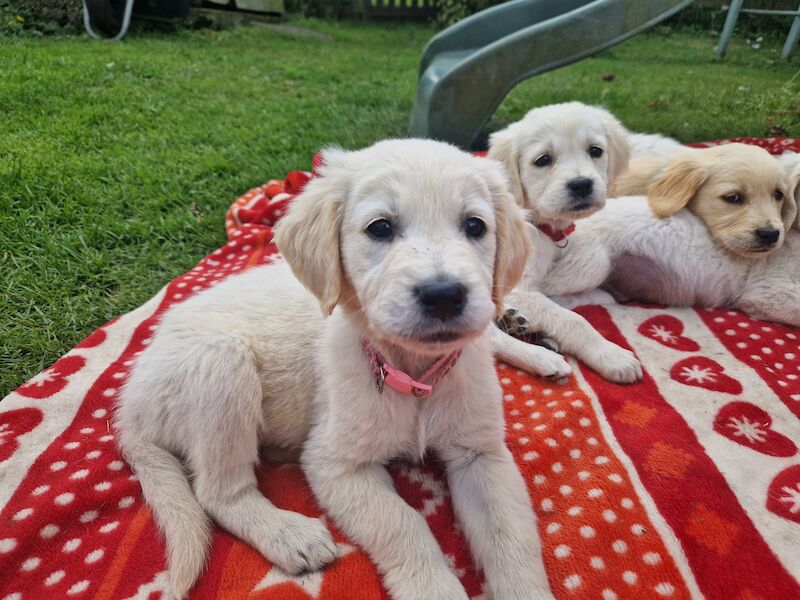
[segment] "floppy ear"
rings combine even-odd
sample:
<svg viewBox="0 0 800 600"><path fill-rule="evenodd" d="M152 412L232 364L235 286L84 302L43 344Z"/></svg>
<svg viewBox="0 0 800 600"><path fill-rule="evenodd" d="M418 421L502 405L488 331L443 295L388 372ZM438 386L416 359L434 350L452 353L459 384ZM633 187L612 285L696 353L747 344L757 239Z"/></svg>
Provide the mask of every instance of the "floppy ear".
<svg viewBox="0 0 800 600"><path fill-rule="evenodd" d="M486 167L483 173L492 196L495 213L496 227L496 245L493 277L492 298L495 305L498 317L502 316L505 309L503 302L504 296L514 288L524 273L526 264L532 249L532 245L524 212L516 202L501 166L485 158Z"/></svg>
<svg viewBox="0 0 800 600"><path fill-rule="evenodd" d="M786 198L783 205L782 218L786 232L793 226L800 230L800 212L797 211L800 206L800 154L788 152L780 156L779 159L784 166L789 176L789 184Z"/></svg>
<svg viewBox="0 0 800 600"><path fill-rule="evenodd" d="M686 206L708 177L707 166L690 153L682 153L672 156L668 161L665 170L653 181L648 190L648 202L651 209L657 218L666 218L675 214Z"/></svg>
<svg viewBox="0 0 800 600"><path fill-rule="evenodd" d="M323 152L320 176L309 181L304 190L292 203L286 215L278 221L273 239L297 278L319 301L324 314L328 316L339 302L345 282L340 252L340 232L344 203L349 187L349 177L346 165L348 153L337 150L328 150Z"/></svg>
<svg viewBox="0 0 800 600"><path fill-rule="evenodd" d="M606 135L608 146L607 150L608 156L608 183L609 185L620 175L627 169L631 153L629 138L629 133L619 121L605 109L601 111L602 116L601 118Z"/></svg>
<svg viewBox="0 0 800 600"><path fill-rule="evenodd" d="M511 186L511 191L518 205L525 206L525 195L520 178L519 151L517 145L514 124L502 130L494 133L489 137L489 148L488 157L498 161L505 169L508 180Z"/></svg>
<svg viewBox="0 0 800 600"><path fill-rule="evenodd" d="M789 190L783 204L782 215L782 220L784 224L785 231L788 231L792 226L800 230L800 215L798 212L798 205L800 202L800 168L798 168L790 181Z"/></svg>

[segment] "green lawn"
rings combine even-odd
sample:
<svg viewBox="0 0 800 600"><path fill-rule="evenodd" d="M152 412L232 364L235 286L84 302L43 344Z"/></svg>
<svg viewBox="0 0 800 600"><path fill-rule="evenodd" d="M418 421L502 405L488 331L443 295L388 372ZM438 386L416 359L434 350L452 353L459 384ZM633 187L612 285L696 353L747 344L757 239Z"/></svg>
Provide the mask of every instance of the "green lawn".
<svg viewBox="0 0 800 600"><path fill-rule="evenodd" d="M291 169L308 167L311 154L325 143L357 148L384 137L404 135L414 93L418 57L432 30L428 27L296 22L331 36L328 40L295 36L261 27L226 30L133 35L119 45L80 38L0 38L0 275L0 397L46 366L104 322L135 307L224 241L223 214L229 203L243 191ZM573 99L606 104L632 129L664 132L688 141L733 135L760 135L780 125L789 135L800 136L800 61L779 63L776 52L782 40L767 40L757 52L739 42L723 63L712 54L714 39L700 34L642 35L595 58L520 85L499 109L497 123L515 119L532 105ZM603 73L614 73L613 82L602 81Z"/></svg>

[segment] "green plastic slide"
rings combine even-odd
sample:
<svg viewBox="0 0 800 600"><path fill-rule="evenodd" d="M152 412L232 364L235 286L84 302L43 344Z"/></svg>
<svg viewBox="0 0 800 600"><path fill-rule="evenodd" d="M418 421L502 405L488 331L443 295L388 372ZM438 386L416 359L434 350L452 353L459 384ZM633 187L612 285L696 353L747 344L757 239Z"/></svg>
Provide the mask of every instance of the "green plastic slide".
<svg viewBox="0 0 800 600"><path fill-rule="evenodd" d="M522 80L577 61L623 41L655 25L690 4L693 0L514 0L480 12L459 22L438 34L426 46L421 59L417 95L410 122L410 135L452 142L464 148L472 147L484 126L509 91Z"/></svg>

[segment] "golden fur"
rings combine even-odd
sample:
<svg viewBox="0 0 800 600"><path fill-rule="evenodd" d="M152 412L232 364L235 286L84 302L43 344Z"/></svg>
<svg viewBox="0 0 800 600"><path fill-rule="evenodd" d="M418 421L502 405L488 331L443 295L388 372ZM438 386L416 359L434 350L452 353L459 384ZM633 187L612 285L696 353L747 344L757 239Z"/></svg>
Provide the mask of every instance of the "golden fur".
<svg viewBox="0 0 800 600"><path fill-rule="evenodd" d="M617 181L613 190L614 195L638 195L647 194L652 211L659 218L667 218L685 207L702 220L720 246L737 255L749 257L766 254L782 245L786 232L791 226L796 215L796 207L790 197L792 187L787 173L779 161L762 148L746 144L732 143L709 148L677 150L665 157L648 156L632 160L628 169ZM779 231L779 238L772 244L764 244L757 235L758 229Z"/></svg>

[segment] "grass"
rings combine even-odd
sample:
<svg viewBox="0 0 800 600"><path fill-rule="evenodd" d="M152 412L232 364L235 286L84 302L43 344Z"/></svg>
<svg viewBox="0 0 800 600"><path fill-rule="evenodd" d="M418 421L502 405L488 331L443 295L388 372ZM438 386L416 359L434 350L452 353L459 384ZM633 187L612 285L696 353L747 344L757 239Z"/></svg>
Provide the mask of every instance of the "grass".
<svg viewBox="0 0 800 600"><path fill-rule="evenodd" d="M384 137L404 135L414 95L418 57L432 30L426 26L296 22L331 38L302 37L261 27L226 30L133 35L120 44L95 42L80 37L0 38L0 107L3 128L0 147L0 397L49 364L102 323L137 306L224 241L223 214L229 203L245 190L292 169L308 167L311 154L323 144L359 147ZM499 110L494 126L519 118L532 105L571 99L605 103L632 129L664 132L686 141L736 135L760 135L779 126L789 135L800 136L800 65L776 60L781 40L767 40L758 51L738 42L723 63L711 53L715 40L697 33L642 35L594 58L529 81L515 89ZM614 81L603 81L604 73L614 73Z"/></svg>

